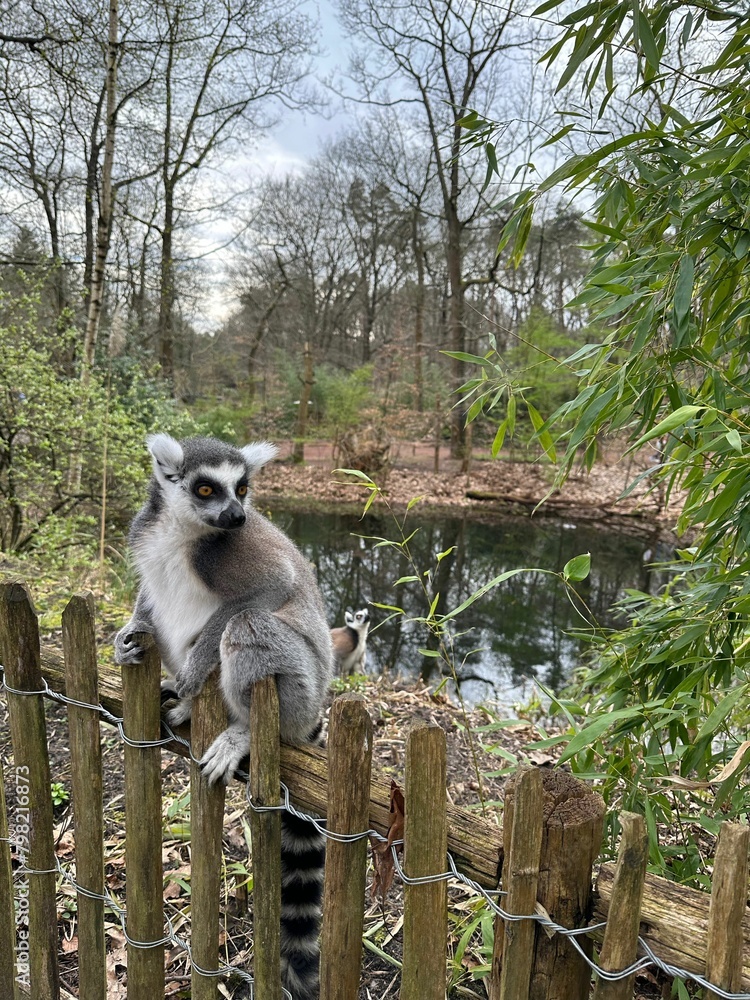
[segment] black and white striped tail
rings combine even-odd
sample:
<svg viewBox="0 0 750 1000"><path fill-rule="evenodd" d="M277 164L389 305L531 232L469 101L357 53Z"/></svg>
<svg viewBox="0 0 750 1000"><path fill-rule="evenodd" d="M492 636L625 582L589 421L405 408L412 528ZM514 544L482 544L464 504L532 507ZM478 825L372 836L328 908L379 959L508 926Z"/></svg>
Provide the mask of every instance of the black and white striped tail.
<svg viewBox="0 0 750 1000"><path fill-rule="evenodd" d="M281 817L281 869L282 875L281 898L281 964L282 984L295 1000L313 1000L319 996L319 941L325 858L325 837L310 823L284 811ZM323 746L322 720L309 735L308 744Z"/></svg>
<svg viewBox="0 0 750 1000"><path fill-rule="evenodd" d="M282 984L295 1000L312 1000L318 996L319 966L319 939L325 856L325 839L313 825L285 812L281 818L281 836L282 840L281 859L282 880L281 893L281 962Z"/></svg>

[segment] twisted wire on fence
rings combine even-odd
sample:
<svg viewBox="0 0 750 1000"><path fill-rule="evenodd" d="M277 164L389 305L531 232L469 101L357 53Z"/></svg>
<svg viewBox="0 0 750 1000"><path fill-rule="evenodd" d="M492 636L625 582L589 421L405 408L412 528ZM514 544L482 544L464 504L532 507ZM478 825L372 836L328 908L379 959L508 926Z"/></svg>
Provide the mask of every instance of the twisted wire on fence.
<svg viewBox="0 0 750 1000"><path fill-rule="evenodd" d="M732 993L710 982L703 976L663 961L639 935L638 942L644 954L628 967L618 971L609 971L601 967L585 953L577 938L605 927L606 922L572 929L556 924L538 903L538 911L531 914L512 914L503 909L493 897L507 895L503 890L490 891L458 871L451 853L447 854L449 870L435 875L411 877L406 874L398 858L398 848L404 841L398 840L390 844L396 873L405 886L455 880L482 896L490 909L506 922L535 921L548 931L567 938L596 976L608 982L623 980L652 965L672 977L691 980L725 1000L750 1000L750 993ZM141 942L132 939L126 931L126 912L106 889L104 895L94 893L79 885L71 874L56 860L56 872L77 891L93 899L103 900L118 917L127 943L135 948L148 949L171 944L186 951L192 967L201 975L211 977L233 974L253 985L253 978L248 972L220 961L218 970L204 970L194 962L189 943L175 934L170 917L165 914L167 933L159 941ZM112 714L102 704L94 705L73 699L52 690L43 677L43 689L36 691L18 690L7 684L4 668L0 665L0 690L19 696L38 695L63 704L89 709L99 713L104 720L117 728L121 740L132 747L146 748L177 743L185 747L190 760L198 765L201 761L192 754L190 742L174 732L163 718L161 727L168 735L158 740L142 741L129 739L123 730L124 720ZM252 800L249 784L245 784L248 806L256 812L284 811L312 825L324 838L341 843L352 843L368 837L387 844L387 839L374 829L348 834L327 830L325 819L302 812L292 804L288 787L282 781L281 788L283 801L277 806L258 806ZM23 864L17 870L17 874L47 874L51 872L32 869ZM246 781L247 775L238 771L236 777ZM290 994L282 987L284 994L292 999ZM12 844L13 838L5 838Z"/></svg>

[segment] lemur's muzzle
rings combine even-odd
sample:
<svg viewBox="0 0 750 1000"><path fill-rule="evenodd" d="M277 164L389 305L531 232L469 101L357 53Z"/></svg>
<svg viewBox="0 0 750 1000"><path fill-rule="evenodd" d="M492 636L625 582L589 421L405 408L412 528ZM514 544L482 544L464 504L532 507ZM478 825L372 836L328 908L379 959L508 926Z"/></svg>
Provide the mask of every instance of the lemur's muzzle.
<svg viewBox="0 0 750 1000"><path fill-rule="evenodd" d="M216 526L223 529L235 529L241 527L246 522L246 514L241 504L237 501L233 501L221 511L216 520Z"/></svg>

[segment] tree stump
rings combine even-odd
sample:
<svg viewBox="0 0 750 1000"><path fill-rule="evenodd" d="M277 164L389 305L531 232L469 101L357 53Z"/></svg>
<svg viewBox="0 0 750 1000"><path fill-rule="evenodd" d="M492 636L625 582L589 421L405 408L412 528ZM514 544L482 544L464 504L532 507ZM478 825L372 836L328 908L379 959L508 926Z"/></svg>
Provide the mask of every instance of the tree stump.
<svg viewBox="0 0 750 1000"><path fill-rule="evenodd" d="M591 902L593 865L601 846L605 806L601 797L569 773L561 770L540 769L544 792L542 845L538 885L538 900L554 922L571 929L587 925ZM542 926L537 926L535 937L529 1000L588 1000L591 970L569 940L557 934L550 937ZM509 857L514 813L515 778L506 785L504 819L505 858ZM495 980L499 982L499 967L502 961L502 920L496 921L495 947L493 961ZM592 954L593 945L590 939L580 936L578 942L587 954Z"/></svg>

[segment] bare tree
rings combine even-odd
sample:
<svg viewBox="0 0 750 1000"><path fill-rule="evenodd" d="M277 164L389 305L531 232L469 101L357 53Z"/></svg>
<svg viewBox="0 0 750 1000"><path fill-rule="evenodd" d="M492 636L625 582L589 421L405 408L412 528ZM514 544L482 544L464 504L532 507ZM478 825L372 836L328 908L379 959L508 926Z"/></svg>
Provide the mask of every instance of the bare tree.
<svg viewBox="0 0 750 1000"><path fill-rule="evenodd" d="M113 178L116 125L118 27L118 0L110 0L105 78L106 112L104 151L99 189L99 205L95 248L89 294L86 325L83 344L81 376L83 381L87 380L93 362L103 305L106 266L109 250L113 216Z"/></svg>
<svg viewBox="0 0 750 1000"><path fill-rule="evenodd" d="M522 3L512 0L506 5L477 4L470 0L406 0L339 0L344 25L370 46L352 61L351 74L360 89L361 100L382 104L399 104L410 109L431 144L446 230L445 253L450 289L449 318L450 344L453 352L465 351L464 293L472 283L486 278L465 273L465 236L486 206L476 179L476 164L460 156L462 133L459 121L476 102L484 107L506 107L516 56L530 41L528 22L522 18ZM527 116L521 106L507 110L508 126L503 157L510 161L526 133L525 123L518 138L512 122L518 123ZM454 455L464 456L464 416L457 407L452 417L452 443ZM453 363L453 383L456 388L463 379L463 365L457 358Z"/></svg>
<svg viewBox="0 0 750 1000"><path fill-rule="evenodd" d="M156 29L164 51L156 101L158 112L163 215L161 221L161 284L159 310L159 354L163 375L170 380L174 375L175 231L185 216L186 205L181 206L178 198L196 179L196 172L210 164L218 152L238 151L256 131L270 126L282 104L300 104L310 99L304 87L313 34L308 19L298 12L295 0L222 0L205 0L159 0ZM207 196L193 188L199 198Z"/></svg>

